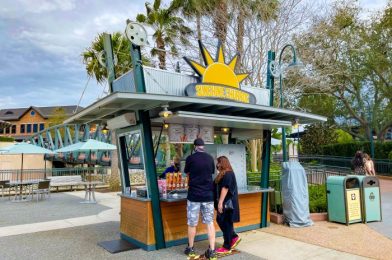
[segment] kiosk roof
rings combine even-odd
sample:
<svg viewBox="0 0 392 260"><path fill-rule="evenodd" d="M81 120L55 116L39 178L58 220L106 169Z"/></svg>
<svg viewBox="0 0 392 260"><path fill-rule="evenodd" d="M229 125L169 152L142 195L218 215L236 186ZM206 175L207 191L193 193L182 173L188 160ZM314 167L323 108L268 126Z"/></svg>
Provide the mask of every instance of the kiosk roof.
<svg viewBox="0 0 392 260"><path fill-rule="evenodd" d="M121 114L139 110L149 111L151 118L156 118L161 110L163 105L168 105L170 110L174 112L180 111L185 112L193 112L199 115L207 114L210 118L212 113L217 117L224 116L232 118L239 117L243 120L247 118L251 119L266 119L271 123L274 121L280 121L272 125L281 124L286 125L291 123L297 117L301 124L313 123L327 120L327 118L322 116L284 109L266 106L248 104L216 99L165 95L155 94L115 92L97 101L64 121L66 123L101 123Z"/></svg>

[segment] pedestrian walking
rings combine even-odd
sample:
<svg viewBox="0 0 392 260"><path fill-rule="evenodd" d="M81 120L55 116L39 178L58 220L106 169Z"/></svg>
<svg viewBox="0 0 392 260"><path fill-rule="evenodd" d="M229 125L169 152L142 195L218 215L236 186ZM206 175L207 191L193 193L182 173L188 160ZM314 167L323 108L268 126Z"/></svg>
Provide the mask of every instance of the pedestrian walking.
<svg viewBox="0 0 392 260"><path fill-rule="evenodd" d="M237 246L241 239L234 231L234 223L240 221L240 217L238 195L238 189L235 174L230 163L230 162L226 156L217 157L217 166L218 174L214 182L216 189L216 208L218 213L216 220L223 234L224 240L222 247L216 249L217 254L223 255L231 253L231 250Z"/></svg>
<svg viewBox="0 0 392 260"><path fill-rule="evenodd" d="M353 161L352 159L353 170L354 168L354 173L358 175L365 175L366 173L366 171L364 165L364 159L363 152L361 151L357 151L355 155Z"/></svg>
<svg viewBox="0 0 392 260"><path fill-rule="evenodd" d="M374 165L374 163L370 156L366 153L364 153L364 166L366 173L366 175L373 176L375 176L376 175Z"/></svg>

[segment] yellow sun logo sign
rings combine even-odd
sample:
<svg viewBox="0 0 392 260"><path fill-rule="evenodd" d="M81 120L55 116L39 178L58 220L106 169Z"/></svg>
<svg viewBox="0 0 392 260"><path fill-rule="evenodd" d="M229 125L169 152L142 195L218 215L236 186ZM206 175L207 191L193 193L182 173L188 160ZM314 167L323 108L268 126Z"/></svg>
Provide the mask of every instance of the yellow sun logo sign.
<svg viewBox="0 0 392 260"><path fill-rule="evenodd" d="M215 60L201 42L198 42L205 66L198 63L185 57L183 58L201 78L201 83L191 84L186 87L186 94L189 96L206 97L210 98L227 99L239 102L248 103L255 103L255 98L253 94L242 90L240 90L240 83L250 74L246 73L236 74L235 69L239 55L235 55L230 62L226 64L222 45L218 44L217 52Z"/></svg>

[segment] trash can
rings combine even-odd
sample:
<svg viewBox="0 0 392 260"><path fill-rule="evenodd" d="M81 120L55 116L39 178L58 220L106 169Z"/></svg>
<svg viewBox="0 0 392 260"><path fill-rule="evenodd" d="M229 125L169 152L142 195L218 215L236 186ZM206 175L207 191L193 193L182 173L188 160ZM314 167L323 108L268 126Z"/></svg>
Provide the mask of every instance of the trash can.
<svg viewBox="0 0 392 260"><path fill-rule="evenodd" d="M353 223L362 222L361 214L360 181L356 176L329 176L327 179L327 195L328 217L328 221L343 223L347 225Z"/></svg>
<svg viewBox="0 0 392 260"><path fill-rule="evenodd" d="M381 199L379 179L374 176L358 176L361 184L362 209L362 219L364 223L375 221L382 221L381 203Z"/></svg>

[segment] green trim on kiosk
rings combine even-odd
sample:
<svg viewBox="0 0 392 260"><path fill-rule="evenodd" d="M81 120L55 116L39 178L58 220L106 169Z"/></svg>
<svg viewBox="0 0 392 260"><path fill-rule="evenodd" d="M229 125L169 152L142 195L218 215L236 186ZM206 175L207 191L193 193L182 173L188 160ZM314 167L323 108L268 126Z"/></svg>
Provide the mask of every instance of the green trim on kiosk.
<svg viewBox="0 0 392 260"><path fill-rule="evenodd" d="M156 245L157 249L165 248L165 243L161 209L160 205L159 188L158 190L157 174L155 162L154 150L152 136L150 119L148 111L138 111L139 120L140 120L142 129L141 133L143 142L142 142L144 158L145 162L145 167L147 183L147 188L149 192L151 200L153 221L154 225Z"/></svg>
<svg viewBox="0 0 392 260"><path fill-rule="evenodd" d="M271 131L269 130L264 130L263 133L263 138L262 163L261 182L260 184L261 188L268 188L269 184L270 162L270 155L271 135ZM261 214L261 218L262 222L260 227L263 228L268 226L267 220L268 210L268 193L263 193L262 196Z"/></svg>
<svg viewBox="0 0 392 260"><path fill-rule="evenodd" d="M147 245L137 240L126 235L127 234L120 233L120 237L125 240L147 251L152 251L157 250L157 248L155 244L151 245ZM188 243L188 238L184 238L176 240L166 241L166 247L170 247L175 246L184 245ZM260 227L261 223L257 224L251 225L235 228L236 233L237 232L243 232L257 229ZM201 241L209 239L207 234L203 234L201 235L196 235L195 237L195 241ZM224 234L220 231L216 233L216 237L220 237Z"/></svg>

